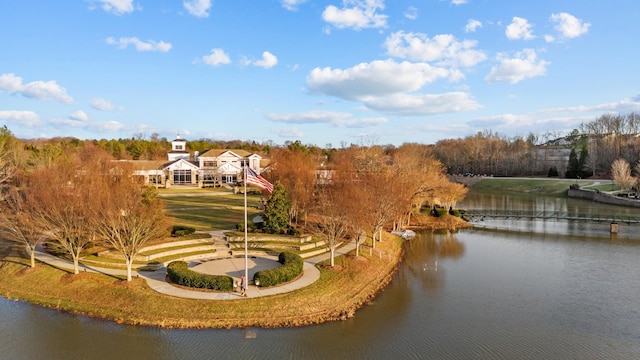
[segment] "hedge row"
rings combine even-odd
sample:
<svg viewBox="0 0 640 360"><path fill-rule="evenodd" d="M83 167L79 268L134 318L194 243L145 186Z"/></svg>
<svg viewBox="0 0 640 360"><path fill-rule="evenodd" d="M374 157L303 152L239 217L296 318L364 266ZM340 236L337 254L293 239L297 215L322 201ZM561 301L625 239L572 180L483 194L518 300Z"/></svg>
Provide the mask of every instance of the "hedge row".
<svg viewBox="0 0 640 360"><path fill-rule="evenodd" d="M211 275L198 273L188 269L187 263L183 261L173 261L167 267L167 273L171 281L175 283L183 286L224 291L231 291L233 288L233 280L231 277L222 275Z"/></svg>
<svg viewBox="0 0 640 360"><path fill-rule="evenodd" d="M172 229L171 235L174 237L181 237L192 234L197 230L193 227L186 226L180 225L174 225Z"/></svg>
<svg viewBox="0 0 640 360"><path fill-rule="evenodd" d="M255 284L259 284L260 287L266 287L273 286L293 280L302 273L303 267L303 260L298 254L286 251L279 254L279 261L283 266L273 269L259 271L255 273L253 279Z"/></svg>

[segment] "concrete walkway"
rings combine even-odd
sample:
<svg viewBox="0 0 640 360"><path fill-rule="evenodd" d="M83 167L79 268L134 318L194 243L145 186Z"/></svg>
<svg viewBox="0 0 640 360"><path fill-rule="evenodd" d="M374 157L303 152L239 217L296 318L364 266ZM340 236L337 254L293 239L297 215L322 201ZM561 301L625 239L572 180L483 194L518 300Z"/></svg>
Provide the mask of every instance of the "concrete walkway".
<svg viewBox="0 0 640 360"><path fill-rule="evenodd" d="M145 279L148 285L157 292L172 296L184 298L212 300L225 300L244 299L237 292L213 292L193 290L172 285L166 281L166 263L156 271L133 271L131 275ZM314 266L319 262L329 258L329 252L305 260L303 266L303 274L298 279L283 285L266 288L260 288L250 283L247 289L247 298L274 295L293 291L307 286L318 280L321 272ZM207 274L222 275L230 275L236 282L244 272L244 256L219 258L215 257L204 258L189 262L189 268L195 271ZM253 274L260 270L278 267L277 256L249 256L248 261L249 280L253 278ZM36 259L42 262L61 269L73 271L73 263L47 253L39 245L36 249ZM80 271L100 273L111 275L126 276L126 270L104 268L79 264ZM355 249L355 243L350 242L336 250L335 256L343 255Z"/></svg>

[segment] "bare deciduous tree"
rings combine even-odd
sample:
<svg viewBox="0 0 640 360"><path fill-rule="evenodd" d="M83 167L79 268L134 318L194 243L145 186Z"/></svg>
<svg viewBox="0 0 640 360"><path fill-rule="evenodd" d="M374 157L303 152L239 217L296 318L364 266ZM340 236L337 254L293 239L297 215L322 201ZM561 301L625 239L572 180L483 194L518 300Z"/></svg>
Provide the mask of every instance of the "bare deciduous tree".
<svg viewBox="0 0 640 360"><path fill-rule="evenodd" d="M35 268L35 253L36 247L43 237L43 233L39 230L30 217L30 213L24 211L24 207L21 195L16 189L5 196L5 200L0 207L0 233L5 239L18 242L24 245L30 258L30 267Z"/></svg>
<svg viewBox="0 0 640 360"><path fill-rule="evenodd" d="M28 190L25 203L26 209L30 214L36 227L48 237L56 241L70 256L74 265L74 273L79 273L79 259L84 248L95 239L94 227L91 225L93 189L89 184L95 175L84 172L77 162L58 160L52 165L33 172L29 177L27 186Z"/></svg>
<svg viewBox="0 0 640 360"><path fill-rule="evenodd" d="M91 218L98 239L106 242L124 257L127 270L127 281L132 281L132 269L133 261L140 251L149 241L164 238L169 234L168 225L161 200L157 196L157 189L153 186L143 187L138 179L133 176L133 169L129 163L115 162L105 158L92 168L92 172L100 175L95 184L98 188L94 192L95 196L93 200L95 213Z"/></svg>
<svg viewBox="0 0 640 360"><path fill-rule="evenodd" d="M335 249L344 241L349 229L349 216L348 209L344 207L339 199L342 195L338 187L331 186L324 186L317 191L316 204L316 215L314 218L312 227L315 234L325 241L325 243L330 252L330 265L334 267Z"/></svg>
<svg viewBox="0 0 640 360"><path fill-rule="evenodd" d="M291 206L290 213L290 219L297 223L301 214L304 215L310 203L312 191L316 181L316 163L313 154L297 149L285 148L287 149L274 149L272 153L270 171L269 176L272 182L279 181L286 189Z"/></svg>
<svg viewBox="0 0 640 360"><path fill-rule="evenodd" d="M612 178L614 183L623 189L628 189L632 187L637 181L637 179L631 175L631 171L629 163L623 159L617 159L612 163L611 168Z"/></svg>

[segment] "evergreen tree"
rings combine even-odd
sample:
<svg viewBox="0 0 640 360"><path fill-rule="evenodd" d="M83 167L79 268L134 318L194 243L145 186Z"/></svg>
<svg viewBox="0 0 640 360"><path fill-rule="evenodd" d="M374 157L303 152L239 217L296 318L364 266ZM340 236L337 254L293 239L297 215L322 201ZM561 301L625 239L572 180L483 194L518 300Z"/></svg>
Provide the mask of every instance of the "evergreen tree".
<svg viewBox="0 0 640 360"><path fill-rule="evenodd" d="M565 173L565 177L568 178L577 178L578 174L579 162L575 149L576 148L572 148L569 157L569 161L567 169Z"/></svg>
<svg viewBox="0 0 640 360"><path fill-rule="evenodd" d="M583 143L581 147L581 148L578 160L578 169L577 173L578 177L583 178L588 178L592 175L591 171L587 169L587 166L589 157L588 153L587 144Z"/></svg>
<svg viewBox="0 0 640 360"><path fill-rule="evenodd" d="M266 202L264 215L265 225L264 227L266 232L273 233L282 233L286 231L289 226L289 213L291 206L291 204L287 198L286 190L282 184L277 180L274 185L274 189L270 197Z"/></svg>

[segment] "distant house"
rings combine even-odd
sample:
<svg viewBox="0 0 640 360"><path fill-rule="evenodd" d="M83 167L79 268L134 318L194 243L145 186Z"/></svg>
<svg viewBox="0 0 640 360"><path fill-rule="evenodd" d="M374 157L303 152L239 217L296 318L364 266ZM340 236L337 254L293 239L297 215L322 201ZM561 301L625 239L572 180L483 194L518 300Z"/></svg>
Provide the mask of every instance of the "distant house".
<svg viewBox="0 0 640 360"><path fill-rule="evenodd" d="M569 159L569 156L571 152L570 143L564 138L559 138L537 146L536 146L534 155L538 162L538 166L541 171L546 171L552 167L556 168L560 174L564 174L566 170Z"/></svg>
<svg viewBox="0 0 640 360"><path fill-rule="evenodd" d="M217 149L213 149L204 152L198 156L198 164L204 175L209 175L207 178L213 177L222 183L237 183L244 166L248 166L259 174L260 174L263 168L263 160L260 155L241 150Z"/></svg>
<svg viewBox="0 0 640 360"><path fill-rule="evenodd" d="M168 155L168 162L136 161L137 175L144 177L144 184L153 184L159 187L169 187L173 185L184 185L201 187L214 186L220 186L224 184L235 184L242 178L243 166L248 166L259 174L268 165L268 161L257 154L248 152L244 150L226 149L214 149L205 151L201 154L195 153L192 161L190 154L186 149L187 140L182 138L178 135L172 142L172 148Z"/></svg>

